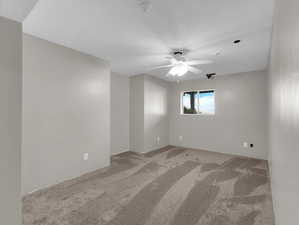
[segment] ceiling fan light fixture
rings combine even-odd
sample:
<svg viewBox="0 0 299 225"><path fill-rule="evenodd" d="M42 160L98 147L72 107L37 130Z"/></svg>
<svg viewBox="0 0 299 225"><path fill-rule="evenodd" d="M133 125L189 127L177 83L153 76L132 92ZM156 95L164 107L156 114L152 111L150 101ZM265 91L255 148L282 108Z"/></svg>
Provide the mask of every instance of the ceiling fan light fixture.
<svg viewBox="0 0 299 225"><path fill-rule="evenodd" d="M188 65L182 62L178 64L173 67L169 72L172 76L181 76L185 75L188 71Z"/></svg>

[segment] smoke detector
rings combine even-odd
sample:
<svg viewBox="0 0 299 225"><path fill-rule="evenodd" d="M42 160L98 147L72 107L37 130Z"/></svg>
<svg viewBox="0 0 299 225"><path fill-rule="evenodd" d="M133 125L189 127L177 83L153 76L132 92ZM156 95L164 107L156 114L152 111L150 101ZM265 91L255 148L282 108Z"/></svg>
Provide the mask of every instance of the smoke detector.
<svg viewBox="0 0 299 225"><path fill-rule="evenodd" d="M152 4L150 0L137 0L137 3L142 10L142 11L147 12L152 8Z"/></svg>

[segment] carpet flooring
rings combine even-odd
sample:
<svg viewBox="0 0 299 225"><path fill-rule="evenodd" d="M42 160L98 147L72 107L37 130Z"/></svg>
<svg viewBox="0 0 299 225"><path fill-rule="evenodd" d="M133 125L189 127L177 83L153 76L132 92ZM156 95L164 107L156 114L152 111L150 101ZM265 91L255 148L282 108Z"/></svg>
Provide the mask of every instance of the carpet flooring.
<svg viewBox="0 0 299 225"><path fill-rule="evenodd" d="M272 201L267 162L262 160L234 156L204 151L174 147L170 146L159 150L142 155L131 152L124 153L113 157L111 166L49 188L24 197L23 202L23 225L30 225L274 225Z"/></svg>

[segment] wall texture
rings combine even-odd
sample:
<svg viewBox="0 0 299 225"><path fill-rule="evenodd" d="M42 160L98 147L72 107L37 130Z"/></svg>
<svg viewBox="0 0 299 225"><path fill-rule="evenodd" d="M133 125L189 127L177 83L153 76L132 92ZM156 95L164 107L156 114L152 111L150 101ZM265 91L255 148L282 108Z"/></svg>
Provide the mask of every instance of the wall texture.
<svg viewBox="0 0 299 225"><path fill-rule="evenodd" d="M108 63L99 59L31 36L25 35L23 40L24 45L23 102L23 132L22 155L22 190L23 194L52 185L57 183L109 165L110 161L110 71ZM83 161L83 153L89 153L89 161Z"/></svg>
<svg viewBox="0 0 299 225"><path fill-rule="evenodd" d="M271 175L274 203L274 209L276 217L276 225L293 225L298 224L299 218L299 210L298 206L299 198L299 176L298 178L299 165L298 161L299 157L299 145L298 141L299 135L299 44L299 0L276 0L276 6L274 20L273 37L270 72L270 100L271 110L270 133L270 149Z"/></svg>
<svg viewBox="0 0 299 225"><path fill-rule="evenodd" d="M169 144L168 131L169 127L168 106L168 101L169 85L166 81L147 75L138 75L130 78L130 118L130 142L131 150L142 153L147 152L167 146Z"/></svg>
<svg viewBox="0 0 299 225"><path fill-rule="evenodd" d="M116 154L130 150L129 142L130 136L130 130L129 126L130 124L129 120L130 114L130 81L129 77L124 76L113 73L111 75L111 153Z"/></svg>
<svg viewBox="0 0 299 225"><path fill-rule="evenodd" d="M170 110L170 144L174 145L201 149L231 154L241 155L266 159L268 147L267 143L267 79L266 72L251 72L220 77L218 77L214 80L204 80L202 79L182 82L173 84L171 89ZM180 95L182 91L195 90L205 90L208 89L216 89L216 113L214 116L204 115L180 115ZM254 143L254 149L243 148L243 142ZM183 135L183 140L178 139Z"/></svg>
<svg viewBox="0 0 299 225"><path fill-rule="evenodd" d="M12 225L21 225L21 197L20 193L21 179L20 165L21 151L21 112L22 100L21 96L22 92L22 25L18 23L0 17L0 100L1 104L0 113L0 175L1 179L0 190L0 216L1 224Z"/></svg>

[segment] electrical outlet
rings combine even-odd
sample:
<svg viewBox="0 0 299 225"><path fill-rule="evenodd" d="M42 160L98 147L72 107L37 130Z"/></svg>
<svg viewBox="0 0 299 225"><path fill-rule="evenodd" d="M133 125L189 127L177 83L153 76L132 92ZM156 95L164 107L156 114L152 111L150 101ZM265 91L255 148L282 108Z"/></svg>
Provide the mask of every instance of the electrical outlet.
<svg viewBox="0 0 299 225"><path fill-rule="evenodd" d="M183 136L179 136L179 141L182 142L183 140Z"/></svg>
<svg viewBox="0 0 299 225"><path fill-rule="evenodd" d="M248 142L244 142L243 145L244 148L248 148L249 146Z"/></svg>
<svg viewBox="0 0 299 225"><path fill-rule="evenodd" d="M86 161L89 159L89 154L88 153L84 153L83 156L83 160Z"/></svg>

